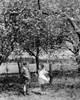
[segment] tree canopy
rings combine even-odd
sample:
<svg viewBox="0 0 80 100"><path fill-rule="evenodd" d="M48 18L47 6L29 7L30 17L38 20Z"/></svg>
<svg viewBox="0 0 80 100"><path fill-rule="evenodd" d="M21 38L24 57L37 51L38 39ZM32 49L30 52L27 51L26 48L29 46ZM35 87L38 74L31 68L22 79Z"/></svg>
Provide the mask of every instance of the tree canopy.
<svg viewBox="0 0 80 100"><path fill-rule="evenodd" d="M6 59L10 54L10 52L14 51L15 47L15 44L18 43L19 45L23 50L24 51L28 52L30 55L35 56L37 65L37 69L38 68L39 62L39 58L40 50L43 50L47 52L50 49L54 49L63 48L61 47L67 48L77 56L79 55L80 37L80 33L79 29L80 25L80 17L79 19L80 13L80 2L77 0L26 0L11 0L8 2L2 1L2 11L0 15L0 20L1 26L4 25L4 29L0 29L0 51L3 56L4 54ZM67 43L67 42L71 43L72 47L71 49Z"/></svg>

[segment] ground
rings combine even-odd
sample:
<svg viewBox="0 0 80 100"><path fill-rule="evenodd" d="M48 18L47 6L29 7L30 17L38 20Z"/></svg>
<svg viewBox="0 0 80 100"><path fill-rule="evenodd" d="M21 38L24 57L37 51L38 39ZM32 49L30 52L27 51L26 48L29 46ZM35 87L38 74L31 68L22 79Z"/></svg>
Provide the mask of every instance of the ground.
<svg viewBox="0 0 80 100"><path fill-rule="evenodd" d="M30 94L26 96L24 96L20 93L17 91L9 90L11 91L7 90L9 91L4 91L0 93L0 100L80 100L80 84L79 86L80 82L80 78L79 77L77 78L73 79L75 78L66 78L68 79L62 78L55 78L53 79L53 83L52 85L48 85L45 87L46 89L47 94L43 95L40 94L40 89L39 87L29 88L29 92Z"/></svg>
<svg viewBox="0 0 80 100"><path fill-rule="evenodd" d="M41 95L33 93L29 93L31 94L29 96L25 96L25 98L23 95L19 95L15 92L11 92L5 93L0 94L0 100L80 100L80 93L79 95L80 91L79 89L75 95L76 90L75 89L74 94L71 95L72 91L71 93L71 90L67 89L69 90L65 89L67 90L61 89L57 91L51 90L53 91L48 90L48 94L46 95Z"/></svg>
<svg viewBox="0 0 80 100"><path fill-rule="evenodd" d="M50 85L46 86L47 95L40 95L40 90L39 86L37 86L36 78L35 77L31 77L33 78L31 79L35 81L31 83L31 87L32 86L29 90L30 95L25 96L24 97L22 93L18 91L20 87L17 82L20 82L18 81L20 80L15 77L14 79L12 76L9 80L9 76L6 81L4 79L3 83L8 82L10 81L11 83L13 79L15 83L16 81L16 83L13 84L15 85L10 85L10 87L7 87L7 85L5 89L5 86L3 90L1 90L2 86L1 81L0 82L0 100L80 100L80 74L79 77L76 73L76 71L73 71L73 74L69 74L71 73L65 71L64 74L65 72L65 76L62 75L61 78L59 74L58 76L60 77L53 77L52 85ZM16 68L12 66L13 67L9 66L11 67L9 68L13 68L8 70L11 71L12 71L16 70L17 72ZM70 66L69 64L69 68L72 67L71 69L75 68L76 64L75 66L72 65L73 63ZM3 69L5 69L4 67L0 67L1 68L3 68L1 69L0 68L0 72L2 71L4 72L4 70L2 70ZM70 62L66 62L65 65L66 65L65 67L67 70L67 66L66 63L70 64L68 63ZM54 67L53 65L53 69L55 66L58 66L58 62ZM45 66L47 66L46 64Z"/></svg>

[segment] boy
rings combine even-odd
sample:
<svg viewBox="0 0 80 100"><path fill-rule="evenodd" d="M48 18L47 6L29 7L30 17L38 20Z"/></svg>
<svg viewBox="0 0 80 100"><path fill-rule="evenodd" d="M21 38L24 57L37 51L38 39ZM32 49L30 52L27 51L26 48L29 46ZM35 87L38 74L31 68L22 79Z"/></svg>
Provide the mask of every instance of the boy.
<svg viewBox="0 0 80 100"><path fill-rule="evenodd" d="M22 74L23 85L23 89L24 95L28 94L28 89L27 91L28 88L27 87L29 86L30 80L30 74L29 67L28 63L24 62L23 63L21 72Z"/></svg>

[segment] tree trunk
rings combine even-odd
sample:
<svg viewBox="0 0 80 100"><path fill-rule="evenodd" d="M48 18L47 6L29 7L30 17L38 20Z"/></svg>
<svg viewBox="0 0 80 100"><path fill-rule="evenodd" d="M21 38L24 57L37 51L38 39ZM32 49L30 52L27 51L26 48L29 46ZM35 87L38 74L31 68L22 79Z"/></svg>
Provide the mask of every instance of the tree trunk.
<svg viewBox="0 0 80 100"><path fill-rule="evenodd" d="M37 47L37 53L35 58L36 60L36 72L38 75L39 65L39 47Z"/></svg>
<svg viewBox="0 0 80 100"><path fill-rule="evenodd" d="M52 64L49 64L49 73L50 81L50 85L52 82Z"/></svg>
<svg viewBox="0 0 80 100"><path fill-rule="evenodd" d="M75 47L77 48L74 48L74 53L76 60L77 64L80 64L79 55L79 48Z"/></svg>
<svg viewBox="0 0 80 100"><path fill-rule="evenodd" d="M40 4L40 0L38 0L38 9L40 10L41 9Z"/></svg>
<svg viewBox="0 0 80 100"><path fill-rule="evenodd" d="M20 79L21 77L21 58L17 61L19 71Z"/></svg>
<svg viewBox="0 0 80 100"><path fill-rule="evenodd" d="M39 65L39 58L37 54L36 59L36 72L38 75Z"/></svg>
<svg viewBox="0 0 80 100"><path fill-rule="evenodd" d="M0 65L1 65L3 61L3 58L0 54Z"/></svg>
<svg viewBox="0 0 80 100"><path fill-rule="evenodd" d="M78 71L80 74L80 61L79 50L77 50L77 52L75 54L76 61L78 66Z"/></svg>
<svg viewBox="0 0 80 100"><path fill-rule="evenodd" d="M78 67L78 73L80 73L80 56L78 55L76 55L76 60Z"/></svg>

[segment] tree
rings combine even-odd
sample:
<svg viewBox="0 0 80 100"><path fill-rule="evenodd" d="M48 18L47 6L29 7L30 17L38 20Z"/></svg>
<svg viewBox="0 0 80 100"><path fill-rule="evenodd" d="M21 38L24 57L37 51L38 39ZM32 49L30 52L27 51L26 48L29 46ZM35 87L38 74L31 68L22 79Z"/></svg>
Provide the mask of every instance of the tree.
<svg viewBox="0 0 80 100"><path fill-rule="evenodd" d="M44 17L41 13L40 15L40 11L37 10L33 12L33 17L27 20L28 19L23 19L22 26L21 34L22 33L23 33L22 38L19 40L22 42L20 42L24 50L25 50L31 55L35 57L36 60L37 72L39 68L39 58L40 50L42 49L46 51L48 43L46 43L48 36L47 28L46 23L44 19Z"/></svg>
<svg viewBox="0 0 80 100"><path fill-rule="evenodd" d="M0 61L0 65L2 62L6 62L6 61L12 50L12 48L9 42L9 39L6 34L6 31L4 27L5 26L1 27L2 25L0 27L0 59L1 57Z"/></svg>
<svg viewBox="0 0 80 100"><path fill-rule="evenodd" d="M23 6L23 2L14 2L14 3L13 7L10 2L7 8L3 13L5 26L6 29L8 34L6 35L9 40L9 44L11 47L12 51L14 51L14 47L15 43L17 43L22 47L24 51L28 52L30 55L35 56L36 61L37 71L38 73L39 65L39 54L41 49L42 49L46 50L47 48L47 44L49 43L46 43L48 36L48 32L47 25L45 19L45 15L43 15L40 13L42 12L37 9L28 8L27 6Z"/></svg>
<svg viewBox="0 0 80 100"><path fill-rule="evenodd" d="M57 27L57 29L61 29L57 32L58 34L58 40L60 40L59 43L62 41L64 42L68 41L69 42L73 45L73 48L69 48L67 45L68 49L75 55L76 58L79 54L79 49L80 39L79 26L80 22L79 24L80 21L79 16L79 10L80 12L79 7L79 2L78 0L74 1L76 0L69 0L71 1L66 0L62 0L56 1L58 0L52 0L50 1L48 0L43 2L41 1L43 0L39 0L38 4L39 2L40 3L40 1L42 2L41 3L42 3L44 7L41 6L41 7L38 8L42 8L44 12L45 10L48 16L52 15L53 19L57 16L57 23L55 23L55 27L56 26L55 29L54 28L54 27L52 28L55 33L57 31L55 30ZM53 22L55 22L54 19ZM41 5L39 4L39 6ZM52 6L49 6L50 5ZM52 13L49 13L50 12Z"/></svg>
<svg viewBox="0 0 80 100"><path fill-rule="evenodd" d="M79 25L80 18L79 20L79 1L77 0L76 1L74 0L70 2L70 5L67 0L66 1L67 4L65 8L63 4L62 9L61 15L63 15L66 21L66 29L70 30L69 31L68 33L69 33L68 37L64 40L67 41L71 43L73 47L74 48L69 48L68 46L68 48L75 56L77 62L79 65L77 58L79 55L79 51L80 47L79 49L80 39Z"/></svg>
<svg viewBox="0 0 80 100"><path fill-rule="evenodd" d="M74 5L77 3L73 4L71 1L70 6L67 2L67 0L66 1L66 2L67 3L63 2L64 4L61 3L63 1L56 1L53 3L52 4L49 0L50 5L52 5L50 9L50 6L47 6L47 2L44 0L45 1L39 0L34 0L26 2L26 0L22 0L24 1L18 1L12 2L11 0L5 8L4 6L4 9L2 13L3 17L3 23L5 24L6 34L7 32L6 36L9 42L8 47L10 48L10 52L14 51L14 47L17 42L21 48L22 47L24 52L25 51L27 52L31 55L35 57L36 61L37 71L39 68L39 58L40 50L42 49L49 52L48 49L55 49L60 48L64 46L66 41L70 42L73 46L73 50L70 48L67 49L71 50L76 56L79 52L79 41L76 41L79 36L78 32L76 31L74 23L72 19L73 17L76 21L76 18L79 19L76 16L76 10L74 9ZM63 5L65 4L67 5L65 6ZM75 6L76 8L78 7L76 6Z"/></svg>

